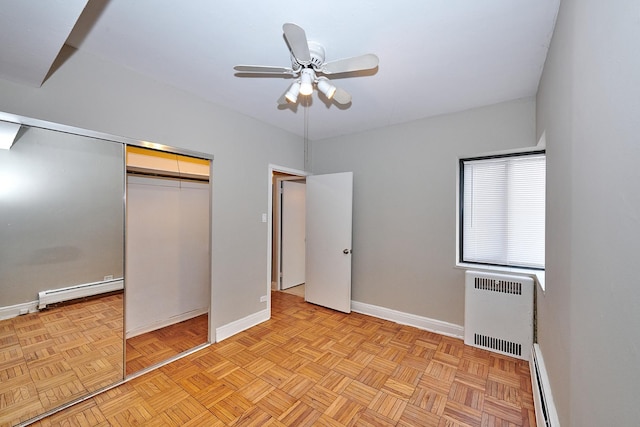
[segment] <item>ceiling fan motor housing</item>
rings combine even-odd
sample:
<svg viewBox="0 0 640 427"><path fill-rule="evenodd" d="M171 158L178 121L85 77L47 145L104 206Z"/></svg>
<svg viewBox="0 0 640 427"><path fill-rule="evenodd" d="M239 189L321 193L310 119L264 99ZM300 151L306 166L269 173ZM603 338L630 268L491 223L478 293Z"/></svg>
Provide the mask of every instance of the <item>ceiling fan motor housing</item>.
<svg viewBox="0 0 640 427"><path fill-rule="evenodd" d="M307 67L312 67L315 71L320 71L322 67L325 62L325 49L321 44L311 41L308 42L311 60L311 64ZM292 70L297 71L303 67L296 59L292 54L291 61L292 59Z"/></svg>

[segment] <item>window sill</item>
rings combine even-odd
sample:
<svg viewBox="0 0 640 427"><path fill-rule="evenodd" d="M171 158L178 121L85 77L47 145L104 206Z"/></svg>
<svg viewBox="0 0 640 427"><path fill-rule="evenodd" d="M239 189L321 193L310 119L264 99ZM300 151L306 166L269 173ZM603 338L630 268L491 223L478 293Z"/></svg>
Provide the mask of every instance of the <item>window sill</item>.
<svg viewBox="0 0 640 427"><path fill-rule="evenodd" d="M462 263L458 262L455 267L460 269L502 273L509 273L523 275L533 278L544 294L545 291L545 271L535 271L526 269L509 267L490 266L467 263Z"/></svg>

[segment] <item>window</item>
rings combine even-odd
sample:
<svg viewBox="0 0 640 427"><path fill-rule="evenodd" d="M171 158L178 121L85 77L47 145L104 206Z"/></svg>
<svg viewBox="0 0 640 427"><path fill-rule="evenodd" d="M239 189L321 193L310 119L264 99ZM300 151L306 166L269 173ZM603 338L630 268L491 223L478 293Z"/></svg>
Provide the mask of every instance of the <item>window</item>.
<svg viewBox="0 0 640 427"><path fill-rule="evenodd" d="M460 177L459 260L464 263L468 263L536 269L544 269L545 248L544 244L545 226L545 183L546 159L544 151L509 155L460 159Z"/></svg>

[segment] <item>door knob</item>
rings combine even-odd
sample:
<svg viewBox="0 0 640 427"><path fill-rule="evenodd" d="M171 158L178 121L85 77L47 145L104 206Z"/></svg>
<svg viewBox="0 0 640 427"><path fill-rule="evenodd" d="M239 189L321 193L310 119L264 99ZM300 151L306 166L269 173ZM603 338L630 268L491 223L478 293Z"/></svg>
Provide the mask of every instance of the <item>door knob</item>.
<svg viewBox="0 0 640 427"><path fill-rule="evenodd" d="M351 253L351 250L347 249L344 249L343 252L344 254L348 254Z"/></svg>

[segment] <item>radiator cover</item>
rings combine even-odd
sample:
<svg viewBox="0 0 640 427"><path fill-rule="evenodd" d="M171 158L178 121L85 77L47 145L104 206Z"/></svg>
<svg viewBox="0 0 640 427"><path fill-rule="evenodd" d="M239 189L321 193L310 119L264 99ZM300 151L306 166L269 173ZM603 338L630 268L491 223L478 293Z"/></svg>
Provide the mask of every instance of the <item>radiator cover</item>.
<svg viewBox="0 0 640 427"><path fill-rule="evenodd" d="M82 284L69 287L55 289L39 292L38 309L42 310L49 304L57 303L85 297L98 295L104 293L122 290L124 289L124 283L122 278L116 279Z"/></svg>
<svg viewBox="0 0 640 427"><path fill-rule="evenodd" d="M532 278L525 276L500 274L474 271L467 271L465 275L465 321L464 330L465 344L481 348L525 360L529 360L531 348L533 343L533 302L534 282Z"/></svg>

